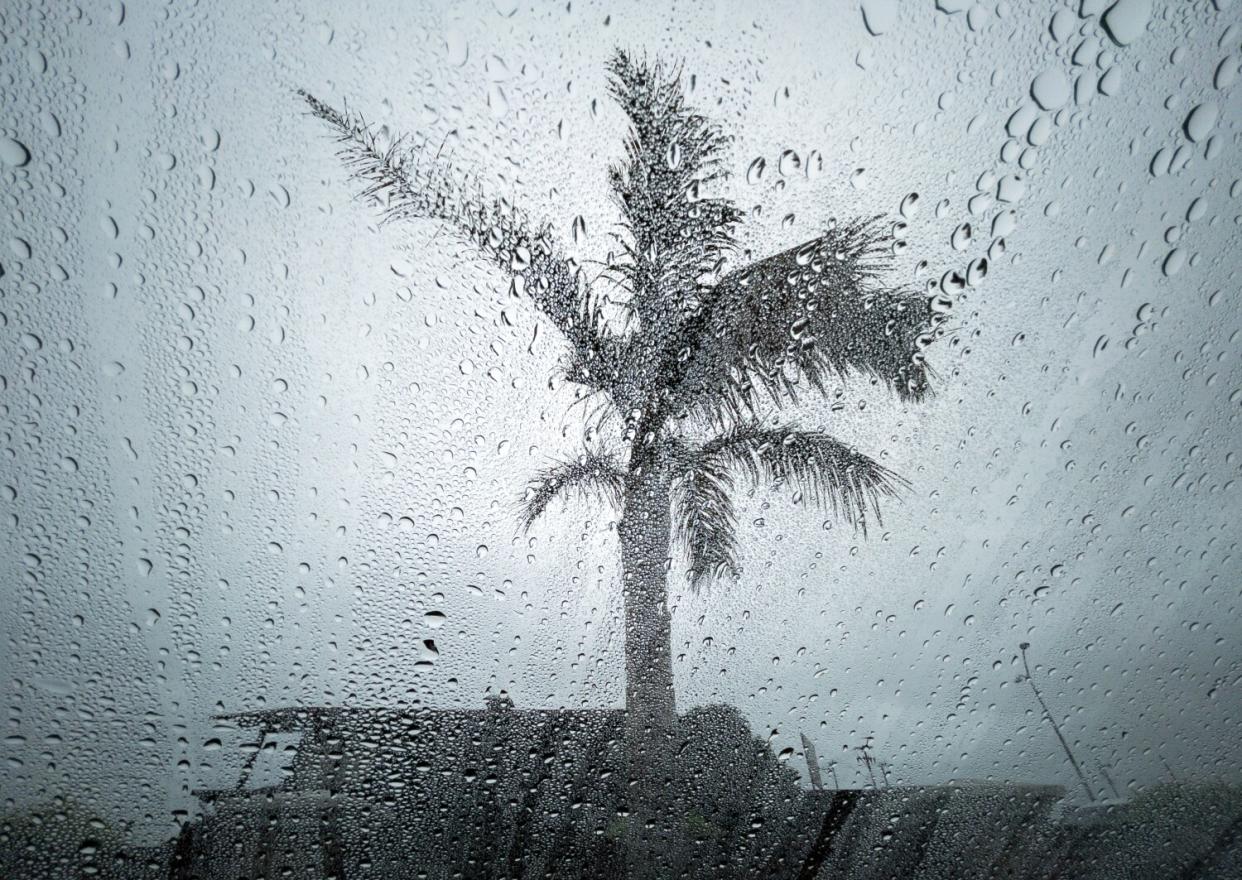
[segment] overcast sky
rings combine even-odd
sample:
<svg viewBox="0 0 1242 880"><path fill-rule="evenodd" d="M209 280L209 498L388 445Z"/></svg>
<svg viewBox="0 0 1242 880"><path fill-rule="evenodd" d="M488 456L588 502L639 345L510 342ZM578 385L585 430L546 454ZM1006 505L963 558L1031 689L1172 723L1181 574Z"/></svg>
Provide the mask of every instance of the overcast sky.
<svg viewBox="0 0 1242 880"><path fill-rule="evenodd" d="M605 93L604 64L616 45L682 63L694 102L735 135L724 188L748 212L742 241L758 257L814 237L833 217L889 216L917 192L896 277L918 286L990 253L986 279L956 297L947 338L930 350L938 395L908 407L857 380L784 416L835 433L910 479L911 489L866 538L778 490L739 499L743 576L693 595L674 571L674 649L679 707L730 702L779 750L807 735L848 786L865 781L851 752L868 736L899 782L985 779L1075 782L1019 671L1017 644L1029 640L1036 679L1102 792L1101 764L1123 786L1179 776L1238 780L1239 685L1237 261L1240 7L1163 1L1123 47L1075 3L1026 3L902 4L812 3L637 4L486 2L286 5L260 12L242 3L48 10L4 25L1 129L30 156L3 145L2 372L4 550L5 796L25 805L59 791L163 834L192 786L228 783L242 759L243 733L212 728L211 714L293 704L481 706L486 695L507 690L519 707L619 706L623 663L613 511L573 504L520 535L514 509L528 475L581 446L583 409L556 376L557 338L494 272L435 226L376 228L320 129L298 107L297 87L425 141L553 227L580 260L603 259L616 223L604 172L620 152L625 123Z"/></svg>

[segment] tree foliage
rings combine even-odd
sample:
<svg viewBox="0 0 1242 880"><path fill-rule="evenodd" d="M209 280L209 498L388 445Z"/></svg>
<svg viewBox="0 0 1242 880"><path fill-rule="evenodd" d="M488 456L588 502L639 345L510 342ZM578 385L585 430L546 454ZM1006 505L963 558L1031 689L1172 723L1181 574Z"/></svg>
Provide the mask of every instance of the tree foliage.
<svg viewBox="0 0 1242 880"><path fill-rule="evenodd" d="M564 335L570 349L565 376L598 394L624 425L615 450L584 452L578 459L553 465L533 479L523 500L520 522L528 529L556 498L597 493L624 511L628 482L640 469L668 468L674 531L684 546L695 585L740 572L733 497L739 483L784 486L863 530L906 482L879 463L822 432L764 425L764 419L808 393L825 394L830 382L857 374L913 403L929 394L932 375L922 351L934 337L934 321L926 295L889 282L891 249L878 217L831 223L817 238L738 268L729 268L744 216L720 190L729 138L717 125L687 103L680 70L618 50L608 66L608 91L629 122L622 155L607 173L620 221L612 257L595 283L620 287L625 321L606 321L602 298L556 242L549 226L536 225L510 202L486 196L478 183L443 166L428 148L403 137L387 145L362 116L302 94L311 112L335 133L343 163L362 184L362 198L380 203L383 220L437 220L511 276L513 285Z"/></svg>

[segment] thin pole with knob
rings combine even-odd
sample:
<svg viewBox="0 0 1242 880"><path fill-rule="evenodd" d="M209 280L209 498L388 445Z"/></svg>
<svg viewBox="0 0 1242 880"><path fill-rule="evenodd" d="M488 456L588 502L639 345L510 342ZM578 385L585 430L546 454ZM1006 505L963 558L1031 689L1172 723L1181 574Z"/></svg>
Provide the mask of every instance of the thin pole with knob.
<svg viewBox="0 0 1242 880"><path fill-rule="evenodd" d="M1030 685L1047 719L1051 724L1088 797L1089 801L1094 802L1096 799L1093 791L1060 728L1049 709L1033 679L1030 671L1026 653L1031 644L1023 641L1020 645L1026 680Z"/></svg>

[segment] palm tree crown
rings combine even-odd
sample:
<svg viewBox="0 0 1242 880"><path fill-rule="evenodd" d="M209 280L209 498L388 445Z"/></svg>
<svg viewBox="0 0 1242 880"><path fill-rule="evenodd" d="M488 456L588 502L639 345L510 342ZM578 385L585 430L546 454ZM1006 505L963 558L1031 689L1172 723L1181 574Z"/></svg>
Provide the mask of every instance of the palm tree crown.
<svg viewBox="0 0 1242 880"><path fill-rule="evenodd" d="M477 185L403 138L387 144L362 116L301 93L313 114L334 130L344 164L364 186L362 196L380 203L386 221L422 219L444 223L510 276L516 293L525 295L562 334L569 348L564 375L599 397L620 426L616 449L591 449L536 476L526 492L521 520L528 528L556 498L577 492L598 493L624 510L637 481L658 471L666 478L672 529L685 548L694 585L739 572L733 491L738 481L784 484L862 529L905 481L874 460L823 432L764 426L762 409L797 401L800 390L824 393L831 378L860 373L911 402L928 394L930 371L920 352L933 337L933 314L924 294L885 283L891 250L877 218L831 224L819 237L741 268L729 269L743 215L729 198L711 194L726 175L721 166L728 140L719 127L687 104L677 70L618 51L609 63L609 92L630 120L623 158L609 169L608 178L623 230L601 275L590 281L555 241L550 226L537 226L514 204L484 197ZM599 291L608 285L624 291L619 302Z"/></svg>

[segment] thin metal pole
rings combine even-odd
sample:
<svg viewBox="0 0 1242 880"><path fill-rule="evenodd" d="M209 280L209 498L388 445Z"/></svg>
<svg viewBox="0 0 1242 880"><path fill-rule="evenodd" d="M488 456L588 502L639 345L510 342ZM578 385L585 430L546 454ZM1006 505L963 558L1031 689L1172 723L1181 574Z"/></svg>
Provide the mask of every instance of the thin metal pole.
<svg viewBox="0 0 1242 880"><path fill-rule="evenodd" d="M807 764L810 781L813 789L817 791L822 791L823 787L820 768L816 750L812 742L807 738L805 734L801 734L801 739Z"/></svg>
<svg viewBox="0 0 1242 880"><path fill-rule="evenodd" d="M1122 797L1117 786L1106 768L1098 757L1093 756L1099 770L1106 781L1116 799L1121 801Z"/></svg>
<svg viewBox="0 0 1242 880"><path fill-rule="evenodd" d="M1090 801L1094 802L1096 798L1083 772L1060 728L1043 698L1031 675L1026 653L1030 643L1023 642L1020 646L1027 681L1031 686L1043 711L1045 716L1051 724Z"/></svg>
<svg viewBox="0 0 1242 880"><path fill-rule="evenodd" d="M1166 760L1162 756L1158 756L1170 778L1174 783L1178 782L1178 777Z"/></svg>
<svg viewBox="0 0 1242 880"><path fill-rule="evenodd" d="M865 765L868 771L873 789L879 789L874 775L873 764L875 759L867 753L869 743L865 743L856 749L861 752L860 761Z"/></svg>

